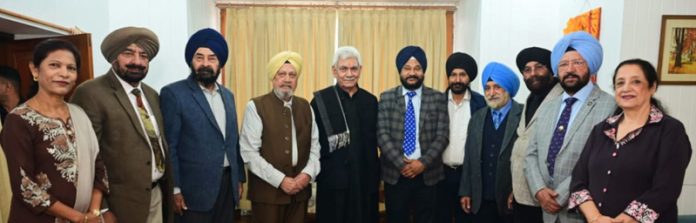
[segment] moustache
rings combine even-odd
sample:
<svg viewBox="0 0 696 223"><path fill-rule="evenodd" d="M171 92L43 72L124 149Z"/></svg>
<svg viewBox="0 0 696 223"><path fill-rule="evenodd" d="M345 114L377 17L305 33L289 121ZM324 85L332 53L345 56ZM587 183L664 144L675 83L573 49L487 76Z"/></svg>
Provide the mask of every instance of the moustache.
<svg viewBox="0 0 696 223"><path fill-rule="evenodd" d="M567 73L563 79L564 79L564 80L570 77L573 77L577 79L580 79L579 75L578 75L575 73L568 73L568 75Z"/></svg>
<svg viewBox="0 0 696 223"><path fill-rule="evenodd" d="M200 75L206 74L209 75L215 74L213 73L215 72L212 67L204 67L206 66L202 67L196 70L196 72Z"/></svg>
<svg viewBox="0 0 696 223"><path fill-rule="evenodd" d="M144 66L133 64L129 64L125 66L127 67L126 68L130 70L136 70L140 72L144 72L145 68L146 69Z"/></svg>

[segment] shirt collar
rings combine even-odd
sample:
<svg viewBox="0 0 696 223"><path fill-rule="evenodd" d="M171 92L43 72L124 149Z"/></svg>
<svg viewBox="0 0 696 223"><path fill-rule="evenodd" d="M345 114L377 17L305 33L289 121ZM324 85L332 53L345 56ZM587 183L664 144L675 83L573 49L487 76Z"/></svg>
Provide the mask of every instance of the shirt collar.
<svg viewBox="0 0 696 223"><path fill-rule="evenodd" d="M512 104L512 97L506 104L506 105L501 108L497 109L492 109L490 110L494 113L499 113L506 114L510 111Z"/></svg>
<svg viewBox="0 0 696 223"><path fill-rule="evenodd" d="M202 91L211 93L212 94L213 94L219 90L218 84L216 82L214 85L214 89L212 91L205 87L199 83L196 84L201 88Z"/></svg>
<svg viewBox="0 0 696 223"><path fill-rule="evenodd" d="M414 90L409 90L402 86L401 85L402 91L402 95L405 96L406 96L406 95L409 91L413 91L417 93L416 94L414 97L417 97L421 95L422 93L423 86L421 85L420 87Z"/></svg>
<svg viewBox="0 0 696 223"><path fill-rule="evenodd" d="M662 111L657 107L653 105L651 105L649 116L648 124L658 123L659 122L663 119L664 115L663 111ZM623 117L624 113L622 111L621 113L610 117L606 119L606 123L612 126L616 126L618 123Z"/></svg>
<svg viewBox="0 0 696 223"><path fill-rule="evenodd" d="M581 104L586 101L592 92L594 88L594 84L592 82L588 82L587 84L572 96L570 96L567 92L563 91L565 92L562 95L562 101L565 101L565 99L572 97L576 98L580 104Z"/></svg>
<svg viewBox="0 0 696 223"><path fill-rule="evenodd" d="M464 94L463 100L461 101L466 102L470 101L471 97L471 94L469 90L466 90ZM449 101L454 103L453 96L453 92L452 94L451 90L448 90L448 101Z"/></svg>

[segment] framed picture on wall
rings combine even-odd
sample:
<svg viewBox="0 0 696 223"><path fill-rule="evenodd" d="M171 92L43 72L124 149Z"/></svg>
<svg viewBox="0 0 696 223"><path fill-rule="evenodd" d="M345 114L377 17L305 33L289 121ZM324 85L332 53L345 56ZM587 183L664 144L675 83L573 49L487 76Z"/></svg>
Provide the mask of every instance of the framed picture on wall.
<svg viewBox="0 0 696 223"><path fill-rule="evenodd" d="M661 28L659 52L659 57L657 67L660 78L662 84L675 85L696 85L696 16L668 15L663 15Z"/></svg>

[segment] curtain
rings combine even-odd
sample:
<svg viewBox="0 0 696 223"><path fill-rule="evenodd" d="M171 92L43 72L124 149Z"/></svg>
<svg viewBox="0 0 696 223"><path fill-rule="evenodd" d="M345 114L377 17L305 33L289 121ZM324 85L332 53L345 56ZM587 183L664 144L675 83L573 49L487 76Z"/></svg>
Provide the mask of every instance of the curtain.
<svg viewBox="0 0 696 223"><path fill-rule="evenodd" d="M271 92L272 87L266 67L271 57L282 51L289 50L297 52L304 58L303 70L298 80L298 84L295 94L311 101L313 92L333 84L333 79L330 68L335 46L335 28L336 10L329 8L291 8L269 7L248 7L246 8L227 8L225 17L226 31L225 37L230 47L230 55L224 73L224 85L234 92L237 104L237 112L240 122L247 102L252 98Z"/></svg>
<svg viewBox="0 0 696 223"><path fill-rule="evenodd" d="M358 10L346 9L339 9L338 14L339 25L338 30L339 46L352 45L360 51L363 61L363 68L359 85L377 96L385 90L400 85L399 72L396 68L395 61L398 51L408 45L417 45L425 50L428 62L428 66L425 74L424 85L441 91L447 88L447 79L445 73L445 65L447 57L446 20L446 10L417 9L413 10L401 9L362 9Z"/></svg>

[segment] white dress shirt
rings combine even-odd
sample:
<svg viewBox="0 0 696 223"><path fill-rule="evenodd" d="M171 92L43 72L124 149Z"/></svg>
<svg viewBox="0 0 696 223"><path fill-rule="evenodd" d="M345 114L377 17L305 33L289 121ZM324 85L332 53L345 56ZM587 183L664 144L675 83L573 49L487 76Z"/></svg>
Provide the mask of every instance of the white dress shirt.
<svg viewBox="0 0 696 223"><path fill-rule="evenodd" d="M217 84L214 85L214 89L210 90L205 87L199 85L211 109L218 126L223 135L223 139L226 139L226 116L224 103L221 95L219 92L219 88ZM230 165L226 153L224 157L223 167L227 167Z"/></svg>
<svg viewBox="0 0 696 223"><path fill-rule="evenodd" d="M405 155L407 159L415 160L421 157L421 149L419 139L420 132L419 131L419 126L420 122L419 115L420 111L422 95L422 91L423 87L422 86L417 89L412 91L416 92L416 95L411 98L414 109L416 125L416 142L415 151L409 156ZM407 94L410 90L407 89L402 86L402 94L405 100L404 102L405 106L405 111L407 111L409 98Z"/></svg>
<svg viewBox="0 0 696 223"><path fill-rule="evenodd" d="M449 144L443 153L443 163L451 167L455 168L462 165L465 157L465 145L467 134L469 121L471 117L470 104L471 95L469 91L466 91L462 100L458 105L453 99L451 89L448 93L448 110L450 121L449 125L450 129Z"/></svg>
<svg viewBox="0 0 696 223"><path fill-rule="evenodd" d="M245 163L247 163L251 172L276 188L279 187L285 176L285 174L275 168L262 157L259 150L262 144L262 136L263 124L253 101L248 101L243 119L242 127L240 135L240 147L241 155ZM310 107L312 114L311 145L309 157L306 165L302 171L310 176L313 182L320 171L320 165L319 161L320 153L320 145L318 139L319 138L316 123L314 120L314 113ZM297 164L298 152L295 126L294 119L291 118L292 122L292 165L295 166ZM285 106L290 108L291 102L286 102Z"/></svg>
<svg viewBox="0 0 696 223"><path fill-rule="evenodd" d="M141 93L141 99L145 108L146 108L147 112L150 117L155 117L153 113L150 105L144 92L141 88L141 84L140 83L135 87L132 86L119 77L116 73L112 68L113 75L115 75L119 81L130 101L134 112L138 118L139 122L141 126L142 130L145 131L145 127L140 117L139 109L137 105L137 100L135 95L130 92L134 89L139 89ZM155 182L160 179L163 175L163 173L157 170L156 165L155 157L151 150L152 155L151 156L152 182ZM156 118L151 118L150 121L151 121L160 144L160 150L162 150L161 146L162 144L162 139ZM148 137L145 132L140 133L145 134L145 138L149 138ZM146 140L148 144L152 147L149 140ZM165 163L168 157L163 157ZM161 154L165 154L163 150Z"/></svg>
<svg viewBox="0 0 696 223"><path fill-rule="evenodd" d="M575 118L583 105L587 100L592 92L594 88L594 84L592 82L588 82L587 84L572 96L570 96L565 90L562 95L561 102L560 110L556 119L558 123L558 119L559 120L563 110L564 110L566 105L565 100L568 98L573 97L577 99L577 100L572 106L571 112L566 129L570 129L572 125Z"/></svg>

